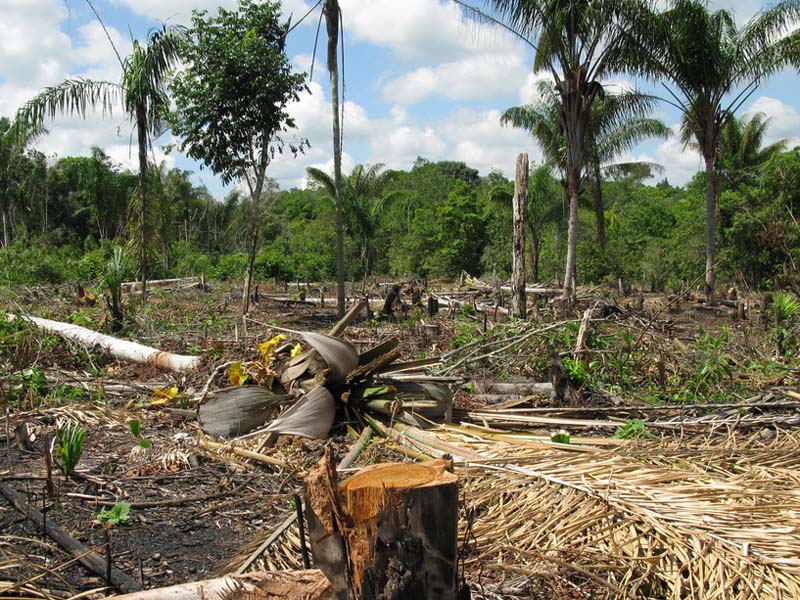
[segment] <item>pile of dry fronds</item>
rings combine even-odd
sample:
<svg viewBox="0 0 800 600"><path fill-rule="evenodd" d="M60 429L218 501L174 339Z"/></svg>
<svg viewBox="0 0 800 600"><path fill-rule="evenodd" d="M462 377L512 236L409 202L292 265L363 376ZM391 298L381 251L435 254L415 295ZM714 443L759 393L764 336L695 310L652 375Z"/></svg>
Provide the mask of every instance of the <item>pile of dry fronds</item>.
<svg viewBox="0 0 800 600"><path fill-rule="evenodd" d="M449 451L456 459L463 488L462 533L467 571L473 580L494 572L493 580L523 577L537 593L557 597L569 586L581 597L644 598L799 598L800 590L800 434L780 434L766 442L756 435L748 440L720 434L696 439L641 440L613 446L596 444L552 444L520 436L513 438L445 426L431 433L404 426L382 432L416 452L440 455ZM297 566L297 529L287 527L288 536L279 531L261 559L267 566L282 568Z"/></svg>

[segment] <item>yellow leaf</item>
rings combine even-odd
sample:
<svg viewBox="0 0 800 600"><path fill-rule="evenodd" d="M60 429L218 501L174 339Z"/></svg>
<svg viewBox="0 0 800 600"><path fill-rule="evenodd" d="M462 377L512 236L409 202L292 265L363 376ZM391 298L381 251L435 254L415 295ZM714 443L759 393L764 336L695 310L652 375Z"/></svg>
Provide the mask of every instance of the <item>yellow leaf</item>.
<svg viewBox="0 0 800 600"><path fill-rule="evenodd" d="M153 396L150 403L154 406L168 404L179 394L179 389L176 385L167 390L153 389Z"/></svg>
<svg viewBox="0 0 800 600"><path fill-rule="evenodd" d="M264 361L269 362L271 359L274 352L277 348L286 338L284 334L278 334L269 340L260 344L259 345L259 351Z"/></svg>
<svg viewBox="0 0 800 600"><path fill-rule="evenodd" d="M300 343L297 343L292 349L290 355L292 357L294 357L302 353L302 347Z"/></svg>
<svg viewBox="0 0 800 600"><path fill-rule="evenodd" d="M248 379L248 374L242 371L242 366L241 362L234 362L229 368L227 372L229 379L232 386L236 386L243 385Z"/></svg>

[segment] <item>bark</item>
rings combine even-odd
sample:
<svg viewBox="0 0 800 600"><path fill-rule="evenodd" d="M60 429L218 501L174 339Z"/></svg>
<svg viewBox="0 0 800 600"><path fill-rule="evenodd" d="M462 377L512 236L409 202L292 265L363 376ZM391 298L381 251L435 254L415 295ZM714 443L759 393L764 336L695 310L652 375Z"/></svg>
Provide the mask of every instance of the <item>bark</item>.
<svg viewBox="0 0 800 600"><path fill-rule="evenodd" d="M323 459L306 479L306 506L312 550L315 562L331 581L339 599L356 600L379 598L429 599L454 600L456 596L458 488L451 461L439 460L421 464L393 463L375 465L365 468L341 485L337 485L332 456L332 448L328 448Z"/></svg>
<svg viewBox="0 0 800 600"><path fill-rule="evenodd" d="M180 584L161 588L156 588L120 596L114 596L115 600L283 600L333 600L335 596L330 583L319 570L298 571L254 572L241 575L236 575Z"/></svg>
<svg viewBox="0 0 800 600"><path fill-rule="evenodd" d="M518 155L516 163L515 190L513 201L513 244L512 267L512 312L515 317L525 320L526 316L525 271L525 217L527 213L528 167L528 156L524 152Z"/></svg>
<svg viewBox="0 0 800 600"><path fill-rule="evenodd" d="M601 184L602 182L599 164L592 162L592 173L590 177L593 206L595 214L597 242L602 253L605 249L605 243L606 239L605 230L604 204Z"/></svg>
<svg viewBox="0 0 800 600"><path fill-rule="evenodd" d="M142 305L147 304L147 285L148 268L147 253L148 203L147 178L147 135L146 126L147 120L146 107L143 102L136 105L136 115L138 146L140 201L140 245L141 291Z"/></svg>
<svg viewBox="0 0 800 600"><path fill-rule="evenodd" d="M343 201L341 165L341 133L339 115L339 79L337 49L338 49L340 8L338 0L325 0L324 11L328 37L327 56L328 68L330 76L334 163L334 178L336 197L336 245L337 267L337 309L339 319L345 314L344 248Z"/></svg>
<svg viewBox="0 0 800 600"><path fill-rule="evenodd" d="M133 342L112 337L77 325L28 316L20 316L19 318L32 323L44 331L58 335L87 349L108 354L118 359L139 363L152 365L166 370L179 371L192 370L198 367L201 361L200 357L188 356L169 353ZM5 318L10 321L18 317L8 313Z"/></svg>
<svg viewBox="0 0 800 600"><path fill-rule="evenodd" d="M565 273L563 288L563 297L571 302L575 293L575 273L578 219L579 183L579 172L574 172L570 174L568 183L569 187L569 211L568 228L567 253Z"/></svg>
<svg viewBox="0 0 800 600"><path fill-rule="evenodd" d="M268 151L269 136L266 131L262 133L263 145L257 169L255 189L250 188L252 204L250 242L247 267L246 268L241 310L241 315L246 316L249 310L250 294L253 278L255 258L259 240L261 217L261 202L267 164L269 160Z"/></svg>
<svg viewBox="0 0 800 600"><path fill-rule="evenodd" d="M706 182L706 257L705 290L709 305L714 305L715 269L715 244L716 222L716 188L714 180L714 157L706 155L705 160Z"/></svg>

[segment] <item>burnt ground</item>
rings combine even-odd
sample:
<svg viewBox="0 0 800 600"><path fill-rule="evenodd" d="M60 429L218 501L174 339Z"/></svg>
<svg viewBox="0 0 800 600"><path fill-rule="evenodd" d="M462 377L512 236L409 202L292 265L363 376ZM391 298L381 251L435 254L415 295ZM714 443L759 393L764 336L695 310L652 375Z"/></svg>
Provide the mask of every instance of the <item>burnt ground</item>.
<svg viewBox="0 0 800 600"><path fill-rule="evenodd" d="M117 362L33 331L5 333L4 433L0 436L0 482L19 493L27 507L44 510L48 522L57 524L88 548L104 554L107 531L97 521L98 512L120 500L131 504L129 520L110 529L113 564L148 589L227 573L254 549L294 510L294 494L302 494L302 475L321 457L324 446L332 445L340 459L352 445L347 427L361 428L341 410L329 440L319 441L285 436L264 452L290 466L280 468L208 449L197 443L199 427L186 411L217 365L232 360L257 360L257 345L275 333L269 324L301 330L326 331L335 321L332 295L323 307L259 297L245 332L237 321L238 292L222 285L216 290L155 291L145 312L130 303L128 326L120 335L167 350L204 356L204 368L189 374L163 373L149 367ZM0 592L6 597L66 598L94 590L87 596L102 597L110 593L103 579L85 569L7 501L0 497ZM361 316L345 335L361 351L396 335L401 341L404 360L437 355L453 347L453 338L481 327L481 319L468 311L429 319L409 310L410 319L383 323ZM5 309L101 328L105 312L98 302L77 298L71 288L9 290L2 302ZM666 336L685 345L708 333L739 326L730 311L716 311L693 305L667 310L661 298L649 298L635 322L644 324L659 310L659 322L669 324ZM76 474L67 478L53 466L50 492L43 457L58 421L75 420L88 428ZM535 577L495 582L482 573L467 573L475 594L497 597L535 594ZM469 379L546 379L546 374L524 366L525 357L519 357L519 366L474 365L463 375ZM785 369L748 376L753 386L797 384L796 364ZM370 445L355 466L390 460L410 460L379 441ZM176 387L180 396L164 404L153 404L154 391ZM462 391L456 395L456 406L476 406L469 394ZM141 423L140 439L135 438L128 424L134 419ZM589 597L566 586L560 597ZM684 359L675 357L666 367L676 372ZM19 426L29 433L27 442L14 433ZM212 383L212 389L225 386L224 374ZM753 314L753 330L764 330ZM36 372L46 381L30 383ZM260 451L257 439L247 447ZM141 439L149 440L150 448L142 448ZM591 394L582 395L587 403L593 402ZM766 341L757 350L765 354Z"/></svg>

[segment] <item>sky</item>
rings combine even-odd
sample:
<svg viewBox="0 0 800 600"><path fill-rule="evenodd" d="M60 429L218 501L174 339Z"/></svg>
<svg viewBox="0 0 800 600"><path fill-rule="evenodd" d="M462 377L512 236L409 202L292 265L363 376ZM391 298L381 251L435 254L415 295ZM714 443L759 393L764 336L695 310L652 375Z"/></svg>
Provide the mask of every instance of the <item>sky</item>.
<svg viewBox="0 0 800 600"><path fill-rule="evenodd" d="M528 133L498 123L504 109L533 101L535 80L530 49L499 29L466 21L454 4L436 0L340 0L344 26L344 115L343 168L346 174L358 163L383 163L388 168L409 169L417 158L464 161L484 175L496 168L512 179L517 153L527 152L533 164L541 162L541 153ZM0 0L0 115L12 117L18 107L44 87L75 77L120 82L120 67L104 31L84 0ZM312 147L303 155L277 157L267 171L283 189L305 186L305 169L311 165L332 172L331 112L323 24L310 91L289 109L298 124L297 135L308 139ZM88 155L92 146L100 146L119 164L136 169L135 138L131 124L118 109L112 116L96 114L85 119L61 117L45 124L50 132L35 144L52 161L65 156ZM149 30L160 23L189 25L192 9L215 11L219 5L232 9L237 0L92 0L122 57L130 52L133 38L144 40ZM739 115L761 112L772 118L767 143L784 138L800 144L800 81L796 72L789 70L772 78L747 101ZM673 138L646 142L623 159L660 163L671 184L684 185L701 167L700 157ZM155 159L192 172L192 180L221 198L228 192L213 173L176 152L164 152L175 141L168 132L154 142ZM297 70L310 71L319 8L290 33L286 50ZM732 8L740 25L763 8L759 0L711 0L710 8ZM309 0L284 0L283 15L297 23L314 4ZM680 114L664 103L653 113L677 132ZM608 88L629 85L647 88L646 82L622 79L608 82Z"/></svg>

